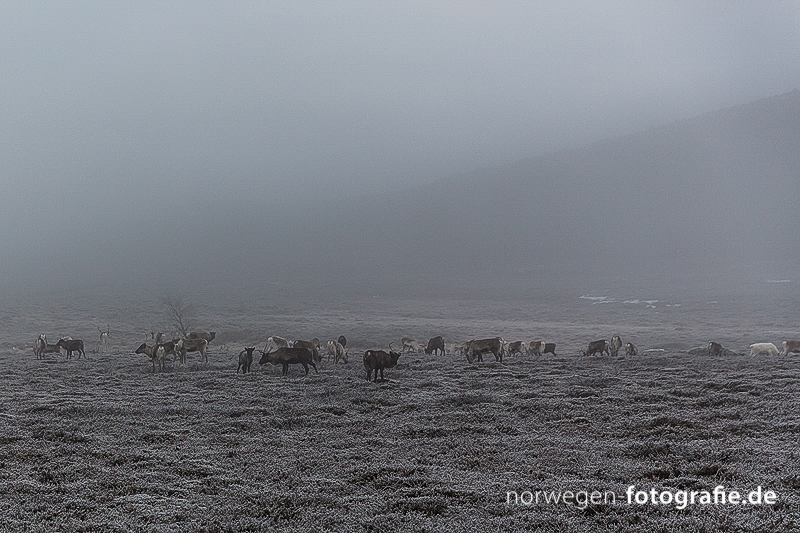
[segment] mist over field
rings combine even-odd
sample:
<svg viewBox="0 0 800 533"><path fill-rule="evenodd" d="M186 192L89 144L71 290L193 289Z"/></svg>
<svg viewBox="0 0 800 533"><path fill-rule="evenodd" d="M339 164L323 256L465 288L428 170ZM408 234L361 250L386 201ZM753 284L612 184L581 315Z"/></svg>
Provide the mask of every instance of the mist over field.
<svg viewBox="0 0 800 533"><path fill-rule="evenodd" d="M366 5L359 2L222 6L206 2L93 7L92 3L66 2L45 6L12 2L3 7L0 68L8 74L2 83L0 239L4 247L0 286L7 293L36 289L196 290L199 284L223 289L387 293L457 293L539 290L603 282L738 287L772 278L797 278L798 127L799 13L796 4L705 6L613 3L560 5L505 3Z"/></svg>
<svg viewBox="0 0 800 533"><path fill-rule="evenodd" d="M220 181L221 193L205 196L195 191L173 197L158 197L103 214L83 210L49 211L35 217L33 225L56 219L88 219L87 226L58 225L66 236L40 235L35 246L20 246L9 256L12 271L25 283L35 280L67 286L74 284L190 290L199 283L221 289L259 288L267 293L281 287L287 292L308 290L399 294L552 291L582 283L588 288L604 282L701 287L741 291L770 279L796 279L800 258L799 215L794 207L800 191L800 90L570 150L565 150L390 192L338 195L261 203ZM107 220L104 228L91 226L99 220ZM18 261L27 268L15 270Z"/></svg>

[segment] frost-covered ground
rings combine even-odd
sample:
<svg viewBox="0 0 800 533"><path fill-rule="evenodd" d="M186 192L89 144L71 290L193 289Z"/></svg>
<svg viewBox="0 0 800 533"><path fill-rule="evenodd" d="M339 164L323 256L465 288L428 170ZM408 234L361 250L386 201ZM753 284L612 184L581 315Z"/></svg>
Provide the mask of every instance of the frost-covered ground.
<svg viewBox="0 0 800 533"><path fill-rule="evenodd" d="M11 531L485 531L539 529L545 531L789 531L800 527L800 354L782 358L735 356L714 359L690 357L685 351L713 340L742 353L750 343L800 337L796 300L786 295L790 284L767 284L763 299L694 295L634 294L604 290L566 294L561 299L406 299L370 297L336 303L322 299L222 298L197 303L197 327L218 331L206 366L190 353L189 364L154 373L147 359L132 352L150 330L169 329L163 306L156 298L119 297L72 302L56 297L42 301L7 301L0 316L0 466L0 529ZM498 334L510 340L557 342L557 356L511 358L468 365L463 355L404 354L383 383L367 383L359 357L365 348L381 347L405 334L424 339L440 333L448 342ZM351 363L337 366L324 362L306 378L296 365L284 379L279 368L257 366L250 375L236 374L236 354L245 344L262 343L272 334L295 338L348 336ZM775 505L627 505L624 493L630 484L641 490L712 491L718 485L745 493L760 486L777 494ZM618 501L585 506L557 504L507 505L507 491L614 491ZM90 354L79 360L52 355L37 361L28 347L41 332L52 342L63 334L86 339ZM587 342L617 333L649 353L635 358L579 357ZM111 323L111 353L95 354L97 328Z"/></svg>

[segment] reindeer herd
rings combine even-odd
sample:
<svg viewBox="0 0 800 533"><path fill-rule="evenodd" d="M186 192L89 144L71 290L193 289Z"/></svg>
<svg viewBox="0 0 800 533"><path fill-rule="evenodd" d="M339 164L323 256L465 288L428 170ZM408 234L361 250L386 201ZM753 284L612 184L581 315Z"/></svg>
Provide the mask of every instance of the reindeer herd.
<svg viewBox="0 0 800 533"><path fill-rule="evenodd" d="M151 332L152 345L144 341L133 353L146 355L152 362L153 372L165 370L168 361L186 365L189 352L198 352L202 363L208 363L207 349L217 332L193 331L182 338L167 340L164 333ZM556 354L556 344L539 340L526 343L522 341L507 342L500 336L452 343L449 352L464 355L469 363L482 362L484 354L492 354L496 362L503 363L503 356ZM257 350L261 354L259 365L269 364L282 367L282 373L285 377L291 364L300 364L308 376L309 366L318 372L316 364L322 361L320 339L287 341L284 337L272 336L267 339L263 350ZM399 352L393 349L391 341L388 346L389 351L369 349L364 352L363 361L367 380L378 380L378 372L384 378L384 370L396 366L400 356L406 353L424 353L430 355L444 355L448 353L448 347L442 336L431 337L424 347L412 337L402 336ZM630 342L624 343L619 335L613 335L610 340L601 339L589 342L588 347L580 352L583 356L605 355L616 358L624 347L625 356L639 356L638 347ZM34 353L39 360L49 353L59 353L64 350L69 360L75 352L77 358L86 357L83 340L61 337L56 344L49 344L45 335L40 335L34 345ZM800 340L784 340L780 353L773 343L757 343L750 345L750 355L786 355L790 353L800 353ZM348 341L343 334L336 339L328 340L325 345L329 362L336 364L349 362L349 353L345 349ZM688 350L691 355L740 355L713 341L705 346ZM238 356L237 372L248 373L254 360L255 345L243 349ZM97 327L100 334L98 348L100 354L107 352L110 326L104 331Z"/></svg>
<svg viewBox="0 0 800 533"><path fill-rule="evenodd" d="M34 353L38 359L42 359L46 353L60 353L61 349L65 350L68 359L71 359L73 353L77 353L77 358L86 357L84 348L84 344L82 340L74 340L69 336L60 338L56 344L49 344L45 335L40 335L34 345Z"/></svg>
<svg viewBox="0 0 800 533"><path fill-rule="evenodd" d="M167 341L164 332L150 333L155 343L149 346L145 341L133 353L146 355L151 359L154 372L157 367L163 371L167 361L167 356L171 354L173 362L177 360L181 365L187 362L189 352L199 352L202 363L207 363L208 359L206 351L208 344L216 337L216 332L188 332L187 338L178 338Z"/></svg>

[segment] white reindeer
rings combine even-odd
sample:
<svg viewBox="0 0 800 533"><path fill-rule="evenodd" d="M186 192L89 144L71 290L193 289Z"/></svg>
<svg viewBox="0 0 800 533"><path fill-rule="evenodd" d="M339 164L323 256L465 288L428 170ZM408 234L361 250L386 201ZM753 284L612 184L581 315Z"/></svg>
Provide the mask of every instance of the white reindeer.
<svg viewBox="0 0 800 533"><path fill-rule="evenodd" d="M99 340L98 351L100 355L106 354L108 347L109 338L110 330L110 326L108 323L106 332L101 329L96 325L99 332Z"/></svg>

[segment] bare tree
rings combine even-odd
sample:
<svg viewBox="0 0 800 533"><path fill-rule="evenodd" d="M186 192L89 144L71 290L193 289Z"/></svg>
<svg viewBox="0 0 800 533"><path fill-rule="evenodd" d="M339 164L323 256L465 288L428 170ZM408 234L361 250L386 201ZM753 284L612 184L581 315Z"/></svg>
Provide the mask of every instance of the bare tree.
<svg viewBox="0 0 800 533"><path fill-rule="evenodd" d="M191 329L193 317L195 310L193 305L185 301L182 295L169 295L162 300L168 310L168 314L173 326L184 338L188 336L188 331Z"/></svg>

